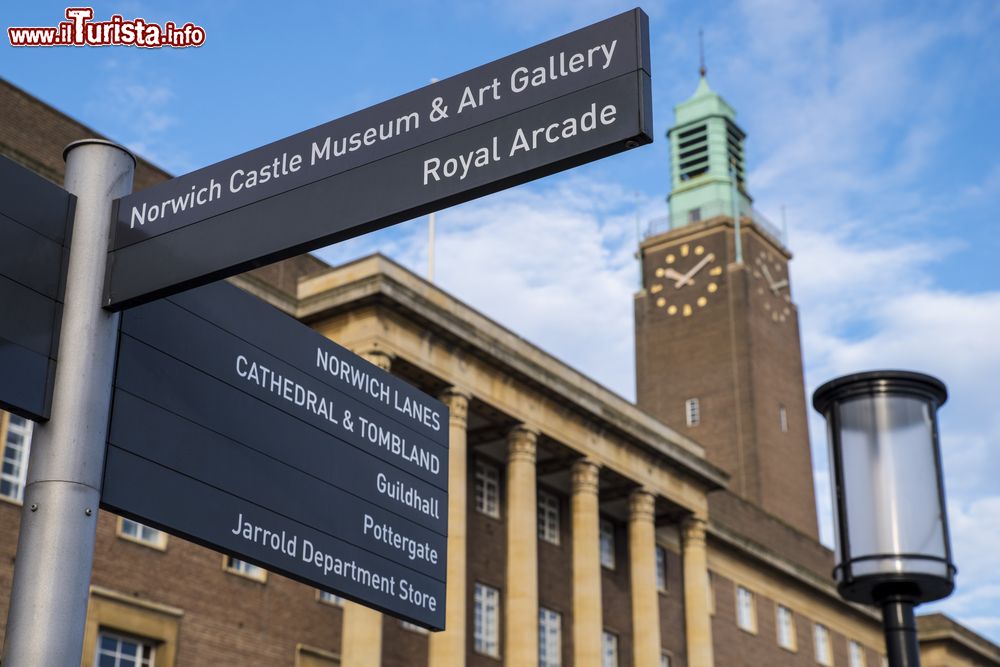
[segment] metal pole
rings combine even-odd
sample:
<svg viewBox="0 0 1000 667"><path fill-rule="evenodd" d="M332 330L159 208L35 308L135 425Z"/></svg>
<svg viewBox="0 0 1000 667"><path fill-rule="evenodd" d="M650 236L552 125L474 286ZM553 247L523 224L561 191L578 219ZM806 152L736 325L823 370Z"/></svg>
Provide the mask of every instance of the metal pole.
<svg viewBox="0 0 1000 667"><path fill-rule="evenodd" d="M94 549L120 314L105 312L101 306L110 231L112 200L130 193L136 161L127 150L105 141L92 139L72 143L63 151L66 162L65 188L78 197L71 242L51 416L50 421L35 427L28 469L2 664L6 667L76 667L80 665Z"/></svg>
<svg viewBox="0 0 1000 667"><path fill-rule="evenodd" d="M911 598L900 596L892 596L882 600L884 630L886 641L888 664L892 667L920 667L919 646L914 611L914 604Z"/></svg>
<svg viewBox="0 0 1000 667"><path fill-rule="evenodd" d="M436 212L431 212L428 217L428 282L434 282L434 257L435 235Z"/></svg>

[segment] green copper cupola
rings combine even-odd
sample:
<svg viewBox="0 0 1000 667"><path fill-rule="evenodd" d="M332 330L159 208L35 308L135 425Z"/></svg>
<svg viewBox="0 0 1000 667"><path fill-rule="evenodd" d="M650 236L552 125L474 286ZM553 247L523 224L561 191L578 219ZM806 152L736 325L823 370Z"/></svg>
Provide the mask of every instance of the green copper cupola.
<svg viewBox="0 0 1000 667"><path fill-rule="evenodd" d="M741 215L750 216L752 200L747 192L745 182L744 142L745 134L735 122L736 112L720 95L711 90L703 71L698 86L693 96L675 106L675 125L666 133L671 146L672 188L668 197L671 229L721 215L734 217L734 196Z"/></svg>

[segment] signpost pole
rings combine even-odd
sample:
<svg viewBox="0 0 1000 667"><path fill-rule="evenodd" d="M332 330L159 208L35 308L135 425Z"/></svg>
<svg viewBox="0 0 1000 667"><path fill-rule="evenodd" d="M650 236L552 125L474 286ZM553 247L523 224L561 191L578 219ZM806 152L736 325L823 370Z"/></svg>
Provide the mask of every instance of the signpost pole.
<svg viewBox="0 0 1000 667"><path fill-rule="evenodd" d="M66 162L65 189L78 196L68 269L55 384L50 422L38 425L30 457L2 665L13 667L40 665L67 666L80 664L95 540L120 315L102 310L102 293L111 222L112 201L130 193L136 161L127 150L105 141L92 139L72 143L63 151Z"/></svg>

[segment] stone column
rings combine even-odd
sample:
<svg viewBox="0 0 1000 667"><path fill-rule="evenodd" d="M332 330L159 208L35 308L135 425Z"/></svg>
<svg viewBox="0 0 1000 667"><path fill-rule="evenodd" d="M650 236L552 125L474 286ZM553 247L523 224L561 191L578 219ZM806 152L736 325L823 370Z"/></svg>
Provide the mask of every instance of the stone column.
<svg viewBox="0 0 1000 667"><path fill-rule="evenodd" d="M599 524L599 465L587 459L574 463L572 470L572 487L571 510L572 529L573 627L574 667L602 667L602 640L603 624Z"/></svg>
<svg viewBox="0 0 1000 667"><path fill-rule="evenodd" d="M538 663L538 613L536 451L537 433L523 426L516 426L508 437L507 480L507 551L504 660L506 664L521 667L535 667Z"/></svg>
<svg viewBox="0 0 1000 667"><path fill-rule="evenodd" d="M377 667L381 664L383 619L381 613L350 601L345 601L344 605L341 656L341 667ZM390 370L391 358L388 354L379 350L370 350L359 353L361 357L386 371Z"/></svg>
<svg viewBox="0 0 1000 667"><path fill-rule="evenodd" d="M634 667L659 667L661 652L658 593L655 551L655 496L643 489L636 489L629 497L629 543Z"/></svg>
<svg viewBox="0 0 1000 667"><path fill-rule="evenodd" d="M683 567L685 620L688 667L713 667L713 653L709 595L711 594L707 562L706 537L706 521L700 517L692 516L685 520L683 527Z"/></svg>
<svg viewBox="0 0 1000 667"><path fill-rule="evenodd" d="M376 611L350 601L345 601L344 606L341 657L341 667L377 667L381 664L382 642L382 614Z"/></svg>
<svg viewBox="0 0 1000 667"><path fill-rule="evenodd" d="M464 667L466 660L467 558L467 417L469 396L454 389L448 389L440 398L449 408L449 465L448 540L446 626L444 631L430 634L428 667Z"/></svg>

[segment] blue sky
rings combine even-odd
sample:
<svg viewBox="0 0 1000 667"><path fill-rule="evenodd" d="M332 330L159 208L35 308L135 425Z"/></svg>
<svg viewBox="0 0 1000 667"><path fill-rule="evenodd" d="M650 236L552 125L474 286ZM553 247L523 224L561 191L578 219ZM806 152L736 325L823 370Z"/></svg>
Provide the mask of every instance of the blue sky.
<svg viewBox="0 0 1000 667"><path fill-rule="evenodd" d="M792 253L792 290L800 311L808 392L836 374L896 366L932 373L947 382L952 396L941 412L947 489L959 577L955 596L935 606L1000 643L1000 573L994 563L1000 544L1000 420L996 387L1000 371L1000 273L996 259L1000 253L1000 131L1000 5L990 1L914 5L909 2L737 0L733 1L646 3L652 32L655 144L439 213L436 278L443 288L626 397L634 397L631 297L637 282L635 225L665 215L669 176L665 131L672 123L672 106L692 94L697 82L697 33L704 28L710 82L737 110L747 138L749 188L757 207L775 222L786 216ZM95 16L198 23L208 32L203 48L171 51L124 48L0 49L0 76L179 175L549 39L634 6L606 0L520 0L469 2L282 3L278 13L273 3L217 2L94 3ZM419 273L426 271L426 222L418 220L317 253L332 264L379 249ZM66 5L37 1L4 3L4 25L55 25ZM829 542L829 505L824 432L817 416L811 421L821 523Z"/></svg>

